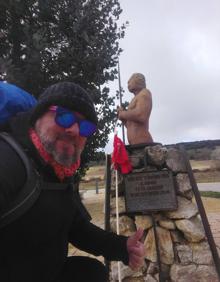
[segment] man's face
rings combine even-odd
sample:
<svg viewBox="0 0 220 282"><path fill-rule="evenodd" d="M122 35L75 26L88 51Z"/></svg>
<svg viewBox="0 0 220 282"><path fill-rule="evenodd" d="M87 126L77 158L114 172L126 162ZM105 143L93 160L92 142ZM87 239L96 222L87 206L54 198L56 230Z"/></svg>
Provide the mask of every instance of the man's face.
<svg viewBox="0 0 220 282"><path fill-rule="evenodd" d="M84 148L87 138L79 135L79 127L78 123L74 123L70 128L64 128L56 124L55 119L55 112L49 111L37 120L35 125L35 129L39 137L47 152L52 155L55 160L62 165L69 167L79 159L82 152ZM76 113L80 118L84 118L80 113Z"/></svg>

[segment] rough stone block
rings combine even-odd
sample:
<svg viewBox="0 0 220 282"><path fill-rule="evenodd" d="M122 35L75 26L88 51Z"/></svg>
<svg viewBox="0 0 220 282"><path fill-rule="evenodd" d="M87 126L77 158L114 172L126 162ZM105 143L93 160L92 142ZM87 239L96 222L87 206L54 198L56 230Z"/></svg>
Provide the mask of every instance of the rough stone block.
<svg viewBox="0 0 220 282"><path fill-rule="evenodd" d="M182 152L179 152L181 151L174 148L169 148L171 149L168 149L166 157L166 163L167 167L171 169L174 172L186 172L187 170L186 165Z"/></svg>
<svg viewBox="0 0 220 282"><path fill-rule="evenodd" d="M155 145L157 146L153 146L145 147L145 151L147 155L147 162L149 162L149 164L157 166L163 166L165 162L166 158L167 150L167 148L162 146L163 145Z"/></svg>
<svg viewBox="0 0 220 282"><path fill-rule="evenodd" d="M135 149L137 150L133 150L132 153L129 153L129 159L131 163L132 167L132 168L136 169L134 168L139 168L143 166L144 166L144 150L142 149Z"/></svg>
<svg viewBox="0 0 220 282"><path fill-rule="evenodd" d="M136 229L134 221L130 217L126 216L120 216L119 219L119 231L121 235L130 236L136 231ZM116 218L112 218L111 221L111 230L116 233L117 229Z"/></svg>
<svg viewBox="0 0 220 282"><path fill-rule="evenodd" d="M125 201L124 197L119 197L118 199L118 203L119 213L125 213L126 209L125 208ZM111 199L111 204L110 206L111 210L111 214L115 215L116 213L116 199L114 198Z"/></svg>
<svg viewBox="0 0 220 282"><path fill-rule="evenodd" d="M175 221L177 228L183 232L184 233L184 237L190 242L198 242L205 238L205 235L203 227L201 221L197 218L193 218L189 220L187 219L181 220L177 220Z"/></svg>
<svg viewBox="0 0 220 282"><path fill-rule="evenodd" d="M177 245L176 248L179 259L181 264L188 264L192 263L193 259L193 253L191 247L188 245Z"/></svg>
<svg viewBox="0 0 220 282"><path fill-rule="evenodd" d="M171 238L170 233L169 231L160 227L156 227L157 232L161 261L163 263L168 265L173 263L174 261L174 257L173 246ZM157 262L157 258L155 240L153 228L151 228L148 233L147 235L144 243L145 247L146 258L153 262Z"/></svg>
<svg viewBox="0 0 220 282"><path fill-rule="evenodd" d="M178 208L176 211L172 211L168 212L165 213L168 218L173 219L188 219L194 216L198 213L198 209L196 205L189 200L186 199L182 197L178 196L177 198L178 204Z"/></svg>
<svg viewBox="0 0 220 282"><path fill-rule="evenodd" d="M128 277L130 279L134 278L135 277L143 277L143 275L142 270L136 271L132 271L131 268L125 265L121 262L119 264L120 265L121 277L122 280ZM112 281L118 281L118 266L118 262L115 262L111 264L111 275ZM129 281L133 281L131 280L126 280Z"/></svg>
<svg viewBox="0 0 220 282"><path fill-rule="evenodd" d="M144 279L145 282L157 282L157 281L154 277L149 274L147 274L147 275Z"/></svg>
<svg viewBox="0 0 220 282"><path fill-rule="evenodd" d="M174 243L184 243L186 240L183 235L183 233L178 230L171 230L170 232L172 240Z"/></svg>
<svg viewBox="0 0 220 282"><path fill-rule="evenodd" d="M193 262L197 264L199 264L210 265L214 263L212 256L212 254L208 243L206 242L202 242L200 243L192 243L191 246L193 253Z"/></svg>
<svg viewBox="0 0 220 282"><path fill-rule="evenodd" d="M206 281L215 282L219 282L215 268L212 266L204 266L188 265L186 266L175 264L171 266L170 277L171 275L171 281L174 282L184 282L188 281L193 282L208 282Z"/></svg>
<svg viewBox="0 0 220 282"><path fill-rule="evenodd" d="M162 219L159 221L159 225L164 228L170 230L175 230L176 228L174 221L167 219Z"/></svg>
<svg viewBox="0 0 220 282"><path fill-rule="evenodd" d="M135 223L138 230L139 227L145 229L150 229L148 228L152 227L152 218L150 216L146 215L139 215L135 216Z"/></svg>
<svg viewBox="0 0 220 282"><path fill-rule="evenodd" d="M145 280L144 281L144 276L140 276L142 277L128 277L122 280L124 281L121 282L144 282Z"/></svg>
<svg viewBox="0 0 220 282"><path fill-rule="evenodd" d="M182 195L184 196L188 194L192 189L190 182L189 177L187 174L183 174L181 173L176 176L177 186L177 192Z"/></svg>
<svg viewBox="0 0 220 282"><path fill-rule="evenodd" d="M152 276L158 272L158 264L154 262L150 262L147 270L147 273L152 275Z"/></svg>

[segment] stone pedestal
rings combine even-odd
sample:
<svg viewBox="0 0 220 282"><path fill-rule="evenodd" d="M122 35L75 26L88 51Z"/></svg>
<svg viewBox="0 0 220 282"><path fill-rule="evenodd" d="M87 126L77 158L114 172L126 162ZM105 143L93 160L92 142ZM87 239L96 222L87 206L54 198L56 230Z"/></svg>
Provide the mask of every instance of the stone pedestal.
<svg viewBox="0 0 220 282"><path fill-rule="evenodd" d="M187 282L193 282L210 281L215 282L219 281L210 249L209 245L207 241L197 206L193 198L193 194L185 162L182 154L180 150L174 147L166 147L159 144L158 145L137 147L133 150L127 149L133 168L133 173L144 171L149 171L168 170L172 172L176 191L178 208L174 211L158 211L153 213L154 218L156 225L161 264L164 281ZM119 175L119 210L120 216L119 220L120 234L128 236L132 235L138 227L143 227L145 236L144 240L145 250L145 265L138 272L134 272L124 265L121 268L123 281L159 281L157 257L154 234L152 224L152 215L130 215L126 213L125 206L124 192L126 188L123 179L123 175ZM116 232L115 201L115 191L114 174L112 178L111 201L111 225L112 231ZM117 281L117 263L111 263L111 281Z"/></svg>

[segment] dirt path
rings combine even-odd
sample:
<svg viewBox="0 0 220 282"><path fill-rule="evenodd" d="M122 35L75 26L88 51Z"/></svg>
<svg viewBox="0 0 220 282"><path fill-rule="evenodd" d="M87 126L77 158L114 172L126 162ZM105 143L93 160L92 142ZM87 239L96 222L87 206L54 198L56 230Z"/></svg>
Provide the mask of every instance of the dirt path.
<svg viewBox="0 0 220 282"><path fill-rule="evenodd" d="M202 198L203 203L205 208L210 225L213 235L215 242L219 250L220 250L220 199L212 198Z"/></svg>

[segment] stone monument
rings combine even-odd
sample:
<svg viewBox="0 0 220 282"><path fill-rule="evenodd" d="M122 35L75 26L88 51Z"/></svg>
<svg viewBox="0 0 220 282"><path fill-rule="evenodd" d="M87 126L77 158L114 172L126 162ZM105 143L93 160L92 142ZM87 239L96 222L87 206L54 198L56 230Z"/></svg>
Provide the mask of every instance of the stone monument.
<svg viewBox="0 0 220 282"><path fill-rule="evenodd" d="M119 174L117 181L118 185L119 226L120 234L130 236L140 227L144 230L145 264L139 271L135 272L121 263L122 282L198 282L204 281L218 282L220 274L220 263L217 251L194 178L191 167L183 148L175 146L165 146L154 142L149 131L149 119L152 107L152 99L150 91L146 87L144 75L135 72L128 81L128 88L135 96L130 103L127 110L118 107L118 117L127 128L127 136L129 144L126 149L133 168L132 172L126 175ZM110 222L111 230L116 232L116 209L114 176L112 174L110 206ZM111 266L111 281L118 281L118 264L114 262Z"/></svg>
<svg viewBox="0 0 220 282"><path fill-rule="evenodd" d="M127 266L121 264L122 278L122 282L152 282L161 281L184 282L219 281L215 263L213 257L198 207L195 201L192 184L189 173L183 153L180 149L174 146L168 147L159 144L148 146L143 145L127 146L127 151L132 164L133 169L132 173L125 175L119 175L119 218L120 234L128 236L132 235L138 227L144 228L144 239L143 237L146 252L144 267L135 273ZM111 208L111 218L110 222L112 231L116 232L116 212L114 176L112 177L111 198L110 204ZM111 281L117 281L118 263L111 263Z"/></svg>

